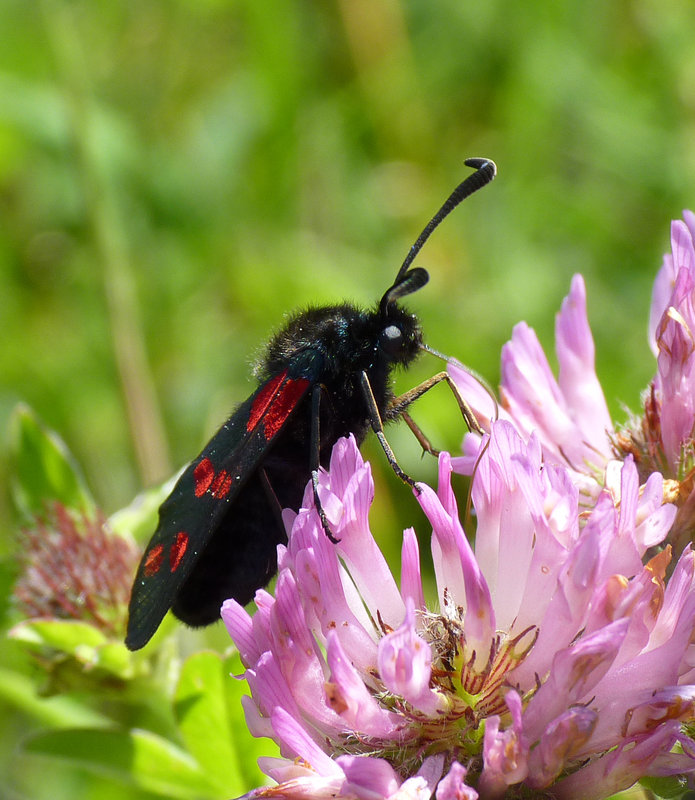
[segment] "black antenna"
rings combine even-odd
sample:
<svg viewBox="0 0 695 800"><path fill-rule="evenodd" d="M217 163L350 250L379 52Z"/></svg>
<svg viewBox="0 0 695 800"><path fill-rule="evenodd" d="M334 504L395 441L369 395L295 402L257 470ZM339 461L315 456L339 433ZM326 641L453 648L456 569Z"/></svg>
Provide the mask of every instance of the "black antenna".
<svg viewBox="0 0 695 800"><path fill-rule="evenodd" d="M410 265L419 252L426 241L435 229L451 211L465 199L494 179L497 169L495 164L492 160L484 158L470 158L465 160L465 165L477 170L470 175L455 188L449 197L427 225L411 248L394 281L394 288L403 279Z"/></svg>

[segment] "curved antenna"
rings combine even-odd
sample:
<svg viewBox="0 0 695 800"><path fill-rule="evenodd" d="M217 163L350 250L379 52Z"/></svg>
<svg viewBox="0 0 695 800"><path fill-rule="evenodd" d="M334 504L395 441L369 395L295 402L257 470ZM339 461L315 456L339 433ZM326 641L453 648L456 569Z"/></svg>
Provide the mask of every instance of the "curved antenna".
<svg viewBox="0 0 695 800"><path fill-rule="evenodd" d="M417 267L410 270L402 276L400 281L396 283L387 290L380 302L380 308L382 315L386 314L387 307L405 295L410 294L418 290L428 282L429 276L427 272L424 268Z"/></svg>
<svg viewBox="0 0 695 800"><path fill-rule="evenodd" d="M434 230L453 209L465 199L494 179L497 171L496 165L491 159L481 158L470 158L465 160L465 165L477 169L456 187L449 197L427 225L411 248L396 277L393 286L397 286L406 274L410 265Z"/></svg>

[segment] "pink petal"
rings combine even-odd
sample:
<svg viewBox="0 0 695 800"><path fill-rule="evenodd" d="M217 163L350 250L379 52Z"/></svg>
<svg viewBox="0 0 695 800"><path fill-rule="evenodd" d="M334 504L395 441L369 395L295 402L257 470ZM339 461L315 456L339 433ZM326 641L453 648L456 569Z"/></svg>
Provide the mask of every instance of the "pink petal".
<svg viewBox="0 0 695 800"><path fill-rule="evenodd" d="M346 781L343 791L348 796L352 795L359 800L384 800L394 794L401 785L401 780L389 763L383 759L367 757L368 758L344 755L337 758L336 762L345 773Z"/></svg>
<svg viewBox="0 0 695 800"><path fill-rule="evenodd" d="M433 794L441 777L445 758L444 754L440 753L427 757L415 775L405 780L396 793L390 796L387 800L431 800Z"/></svg>
<svg viewBox="0 0 695 800"><path fill-rule="evenodd" d="M406 603L410 598L417 610L425 610L424 594L420 569L419 544L413 528L409 528L404 531L401 558L401 595Z"/></svg>
<svg viewBox="0 0 695 800"><path fill-rule="evenodd" d="M305 602L312 610L320 629L314 632L325 638L329 630L340 629L342 645L355 665L364 672L376 666L376 631L367 616L357 594L352 586L352 606L346 595L349 582L344 585L335 545L329 540L320 524L316 512L303 510L297 517L290 540L290 547L296 550L294 570L298 588Z"/></svg>
<svg viewBox="0 0 695 800"><path fill-rule="evenodd" d="M471 787L465 784L467 769L455 760L451 765L449 772L438 784L435 796L436 800L478 800L479 795L477 791Z"/></svg>
<svg viewBox="0 0 695 800"><path fill-rule="evenodd" d="M529 760L529 774L528 785L536 789L547 788L586 743L590 737L596 724L598 713L590 708L576 707L564 712L547 726L538 744L531 752Z"/></svg>
<svg viewBox="0 0 695 800"><path fill-rule="evenodd" d="M251 616L238 602L232 599L228 599L223 603L220 614L229 634L235 643L244 664L249 665L255 663L260 656L261 652L253 635L253 625Z"/></svg>
<svg viewBox="0 0 695 800"><path fill-rule="evenodd" d="M495 620L490 592L459 521L458 512L450 485L451 466L448 454L440 454L439 470L438 497L424 484L419 485L421 492L417 499L433 526L432 551L440 602L443 609L461 607L466 612L466 647L470 652L475 651L477 661L485 662L495 627Z"/></svg>
<svg viewBox="0 0 695 800"><path fill-rule="evenodd" d="M313 768L320 776L340 776L341 770L334 760L329 756L292 714L287 712L284 707L277 707L272 712L271 719L277 740L283 753L287 753L286 757L299 757Z"/></svg>
<svg viewBox="0 0 695 800"><path fill-rule="evenodd" d="M660 726L651 736L645 736L632 747L621 747L618 751L589 762L584 767L553 785L553 795L560 800L600 800L621 790L631 787L637 780L650 772L649 764L661 754L669 751L677 739L678 723Z"/></svg>
<svg viewBox="0 0 695 800"><path fill-rule="evenodd" d="M483 756L484 764L479 783L479 788L483 797L496 797L505 791L507 787L524 780L528 773L528 748L523 737L521 714L521 701L515 690L510 690L505 698L512 716L512 725L504 731L499 730L499 716L492 716L487 718L484 737Z"/></svg>
<svg viewBox="0 0 695 800"><path fill-rule="evenodd" d="M350 729L358 731L363 735L378 738L394 737L399 727L399 718L385 709L377 700L365 684L364 679L347 658L341 646L339 634L331 630L327 640L327 661L330 669L332 703L341 719L341 730Z"/></svg>
<svg viewBox="0 0 695 800"><path fill-rule="evenodd" d="M255 666L254 670L247 670L246 676L252 696L262 715L267 718L271 718L273 710L280 707L284 708L297 719L301 718L300 709L290 687L285 679L280 665L271 652L267 652L262 655Z"/></svg>
<svg viewBox="0 0 695 800"><path fill-rule="evenodd" d="M380 677L388 689L395 694L400 696L423 713L433 715L441 704L441 697L429 688L431 673L431 665L432 655L429 643L416 633L414 607L412 601L408 601L405 620L399 628L381 638L378 647L378 663Z"/></svg>
<svg viewBox="0 0 695 800"><path fill-rule="evenodd" d="M525 732L531 742L538 739L549 723L563 713L570 705L578 703L592 692L607 672L616 657L621 644L627 633L629 624L628 620L619 620L592 634L578 640L574 646L556 652L548 678L528 703L524 716Z"/></svg>
<svg viewBox="0 0 695 800"><path fill-rule="evenodd" d="M489 445L482 456L473 482L472 497L478 519L475 556L477 570L483 575L494 613L495 628L507 630L518 614L533 553L533 544L535 537L535 524L530 514L523 492L519 491L517 474L524 469L515 458L531 449L540 467L540 453L535 437L527 446L509 423L500 421L493 424ZM478 602L487 602L481 598ZM481 577L476 582L480 585Z"/></svg>
<svg viewBox="0 0 695 800"><path fill-rule="evenodd" d="M582 277L576 274L572 280L570 292L564 301L556 322L556 347L559 365L559 385L569 412L586 445L604 457L610 457L610 448L607 433L612 430L612 424L602 389L595 372L594 344L587 317L586 304L586 291Z"/></svg>

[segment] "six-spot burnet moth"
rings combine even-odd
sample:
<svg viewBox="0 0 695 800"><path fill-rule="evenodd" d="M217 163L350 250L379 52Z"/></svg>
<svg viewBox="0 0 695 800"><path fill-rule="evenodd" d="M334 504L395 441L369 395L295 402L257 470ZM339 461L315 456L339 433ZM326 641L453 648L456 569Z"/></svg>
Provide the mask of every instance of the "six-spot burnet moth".
<svg viewBox="0 0 695 800"><path fill-rule="evenodd" d="M370 428L375 432L395 473L411 486L416 484L399 466L383 434L383 422L403 417L426 447L426 440L405 410L410 403L448 375L442 372L400 397L393 397L390 377L395 365L408 366L424 347L419 321L397 304L401 298L423 287L429 278L425 269L409 266L433 230L464 199L491 181L496 173L495 163L487 159L471 158L464 163L475 170L454 191L418 237L391 285L373 310L363 310L349 304L313 308L297 313L271 340L255 369L259 384L255 392L239 406L192 463L186 469L159 510L159 524L143 555L132 589L126 645L135 651L147 643L170 608L181 621L196 627L216 622L222 602L230 597L245 605L277 570L276 547L288 539L280 516L283 508L298 509L309 479L313 482L315 504L327 535L334 540L318 497L318 468L327 464L334 442L351 432L360 444ZM458 399L470 425L477 425L462 400Z"/></svg>

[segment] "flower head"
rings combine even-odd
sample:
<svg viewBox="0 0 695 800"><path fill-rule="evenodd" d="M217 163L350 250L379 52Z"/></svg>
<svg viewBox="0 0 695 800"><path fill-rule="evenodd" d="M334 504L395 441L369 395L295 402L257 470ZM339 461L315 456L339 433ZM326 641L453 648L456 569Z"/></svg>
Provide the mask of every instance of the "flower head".
<svg viewBox="0 0 695 800"><path fill-rule="evenodd" d="M274 597L263 590L257 594L258 612L252 617L232 599L224 604L222 615L244 661L252 696L244 706L251 731L277 740L283 757L261 765L278 786L256 790L253 796L367 798L495 798L514 785L537 791L551 786L557 797L602 797L607 786L622 788L644 775L695 768L689 755L668 754L675 742L688 741L680 727L693 713L691 639L695 631L694 555L687 548L666 585L667 551L642 566L646 550L665 539L676 509L662 503L661 478L655 474L641 492L633 460L610 463L594 509L580 514L579 494L567 468L543 463L540 439L532 433L527 443L507 421L492 423L473 482L473 501L478 521L475 548L471 547L461 524L451 484L451 458L441 454L438 492L420 483L418 499L431 525L438 603L426 605L420 579L418 544L411 528L404 533L400 589L368 529L368 511L373 495L371 475L352 438L336 444L329 471L320 475L321 496L340 544L334 545L326 537L308 491L302 511L286 518L291 527L288 547L279 547L279 576Z"/></svg>
<svg viewBox="0 0 695 800"><path fill-rule="evenodd" d="M112 533L103 517L95 518L55 503L46 519L37 519L34 527L23 532L22 570L14 588L14 599L21 613L27 618L81 620L92 624L110 637L121 639L125 629L130 586L138 555L136 547L130 540Z"/></svg>
<svg viewBox="0 0 695 800"><path fill-rule="evenodd" d="M644 414L615 429L594 367L594 345L587 319L585 283L576 275L555 323L559 374L556 380L533 330L520 323L503 351L499 412L479 383L453 361L448 371L487 433L466 435L461 457L440 454L438 491L418 483L416 496L432 527L431 547L437 587L436 603L426 600L421 580L418 541L412 528L404 531L400 585L394 579L368 528L368 509L374 495L370 473L351 438L336 444L329 471L321 474L319 494L340 542L336 547L326 538L308 491L302 511L286 516L290 544L279 549L279 576L275 597L259 591L253 619L232 600L223 607L223 618L243 657L252 694L245 708L252 731L278 741L283 758L263 765L279 785L254 792L253 796L365 798L496 798L548 791L554 798L599 798L628 787L642 777L682 775L695 787L695 644L695 554L690 546L695 522L695 215L688 212L672 227L672 248L654 285L649 338L657 359L657 372L644 398ZM451 485L451 471L472 475L471 496L476 525L466 536Z"/></svg>

